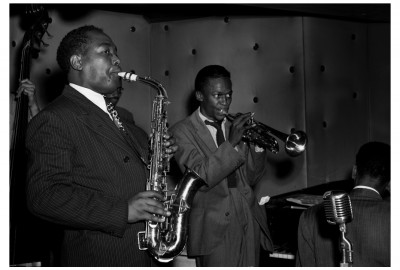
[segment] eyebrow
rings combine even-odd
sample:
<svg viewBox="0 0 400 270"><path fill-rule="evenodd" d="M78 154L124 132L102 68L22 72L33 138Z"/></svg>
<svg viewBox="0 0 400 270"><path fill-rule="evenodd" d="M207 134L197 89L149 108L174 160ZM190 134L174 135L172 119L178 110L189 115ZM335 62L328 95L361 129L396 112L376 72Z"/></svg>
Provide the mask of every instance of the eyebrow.
<svg viewBox="0 0 400 270"><path fill-rule="evenodd" d="M225 95L233 93L233 90L228 91L230 92L224 92L226 93L220 92L212 92L213 95Z"/></svg>
<svg viewBox="0 0 400 270"><path fill-rule="evenodd" d="M115 51L117 51L117 47L113 44L108 42L102 42L104 43L100 43L98 47L104 46L109 47L113 47L111 48L115 49Z"/></svg>

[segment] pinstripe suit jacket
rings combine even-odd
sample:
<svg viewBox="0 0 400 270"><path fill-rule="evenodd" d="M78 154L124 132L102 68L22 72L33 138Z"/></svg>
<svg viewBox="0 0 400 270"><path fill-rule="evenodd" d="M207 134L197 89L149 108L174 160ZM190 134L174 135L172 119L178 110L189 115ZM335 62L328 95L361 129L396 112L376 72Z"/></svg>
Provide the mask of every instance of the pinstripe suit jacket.
<svg viewBox="0 0 400 270"><path fill-rule="evenodd" d="M145 189L147 173L144 165L135 155L131 147L123 137L107 114L78 92L67 85L62 95L44 109L29 123L26 142L28 157L28 183L27 187L28 206L34 214L44 219L61 225L65 228L62 249L62 264L66 266L150 266L150 259L146 252L137 250L137 232L144 229L144 223L127 224L128 199ZM147 158L147 134L132 123L128 123L124 126L135 142L139 151L143 157Z"/></svg>
<svg viewBox="0 0 400 270"><path fill-rule="evenodd" d="M229 142L224 142L217 148L209 131L199 116L197 109L192 115L176 124L171 129L179 147L175 157L182 171L187 167L197 172L209 185L202 188L196 193L190 215L190 222L188 242L188 255L193 256L207 255L221 242L230 220L229 212L233 211L230 204L230 195L227 183L227 176L236 169L236 177L238 181L238 190L247 201L253 215L262 229L261 245L267 250L272 251L272 243L268 227L265 208L258 205L256 198L252 189L262 176L265 168L265 161L266 153L257 153L242 142L239 146L239 151L235 150ZM230 123L226 122L226 134L229 134Z"/></svg>
<svg viewBox="0 0 400 270"><path fill-rule="evenodd" d="M358 267L375 267L390 266L390 200L383 200L376 192L366 189L354 189L350 194L353 211L353 220L346 224L347 231L346 238L353 244L353 266ZM336 225L329 225L326 220L323 204L308 208L300 217L298 233L298 254L296 260L297 266L306 266L329 267L339 266L340 259L339 244L339 227Z"/></svg>

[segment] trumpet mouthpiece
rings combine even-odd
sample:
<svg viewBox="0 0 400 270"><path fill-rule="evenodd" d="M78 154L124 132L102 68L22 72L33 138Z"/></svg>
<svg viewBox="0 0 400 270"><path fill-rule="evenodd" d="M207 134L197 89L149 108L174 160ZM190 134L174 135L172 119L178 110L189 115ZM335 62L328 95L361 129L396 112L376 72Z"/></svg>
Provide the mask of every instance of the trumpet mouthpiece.
<svg viewBox="0 0 400 270"><path fill-rule="evenodd" d="M138 75L132 73L124 72L119 72L118 75L119 76L123 78L124 80L133 81L137 81L138 79Z"/></svg>
<svg viewBox="0 0 400 270"><path fill-rule="evenodd" d="M228 115L228 112L222 109L220 109L220 113L225 114L223 115Z"/></svg>

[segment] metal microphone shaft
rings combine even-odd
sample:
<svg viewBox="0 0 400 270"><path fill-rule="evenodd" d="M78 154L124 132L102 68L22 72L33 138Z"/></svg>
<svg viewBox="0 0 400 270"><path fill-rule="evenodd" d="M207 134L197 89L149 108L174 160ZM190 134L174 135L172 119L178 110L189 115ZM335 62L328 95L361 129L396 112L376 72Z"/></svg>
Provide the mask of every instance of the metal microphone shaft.
<svg viewBox="0 0 400 270"><path fill-rule="evenodd" d="M325 213L328 223L332 225L339 225L340 235L341 233L340 242L340 246L341 256L340 267L347 267L352 266L353 260L352 255L353 251L351 242L346 238L346 223L352 221L353 217L353 213L350 198L348 194L343 191L327 191L323 196Z"/></svg>

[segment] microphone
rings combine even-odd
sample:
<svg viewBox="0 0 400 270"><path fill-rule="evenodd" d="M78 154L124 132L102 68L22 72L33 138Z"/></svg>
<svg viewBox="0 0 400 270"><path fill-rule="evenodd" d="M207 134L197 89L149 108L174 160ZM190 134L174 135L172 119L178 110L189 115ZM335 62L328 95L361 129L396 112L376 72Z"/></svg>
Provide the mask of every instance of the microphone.
<svg viewBox="0 0 400 270"><path fill-rule="evenodd" d="M323 196L324 206L326 218L328 223L333 225L337 225L346 223L351 222L353 218L353 214L351 202L348 194L343 191L333 190L335 191L327 191Z"/></svg>
<svg viewBox="0 0 400 270"><path fill-rule="evenodd" d="M345 237L346 231L346 223L353 221L353 212L350 197L346 192L338 190L333 191L328 191L323 195L323 199L325 214L328 223L332 225L339 225L339 230L341 234L340 241L340 245L341 257L340 266L345 267L352 266L353 261L352 256L353 251L351 242Z"/></svg>

